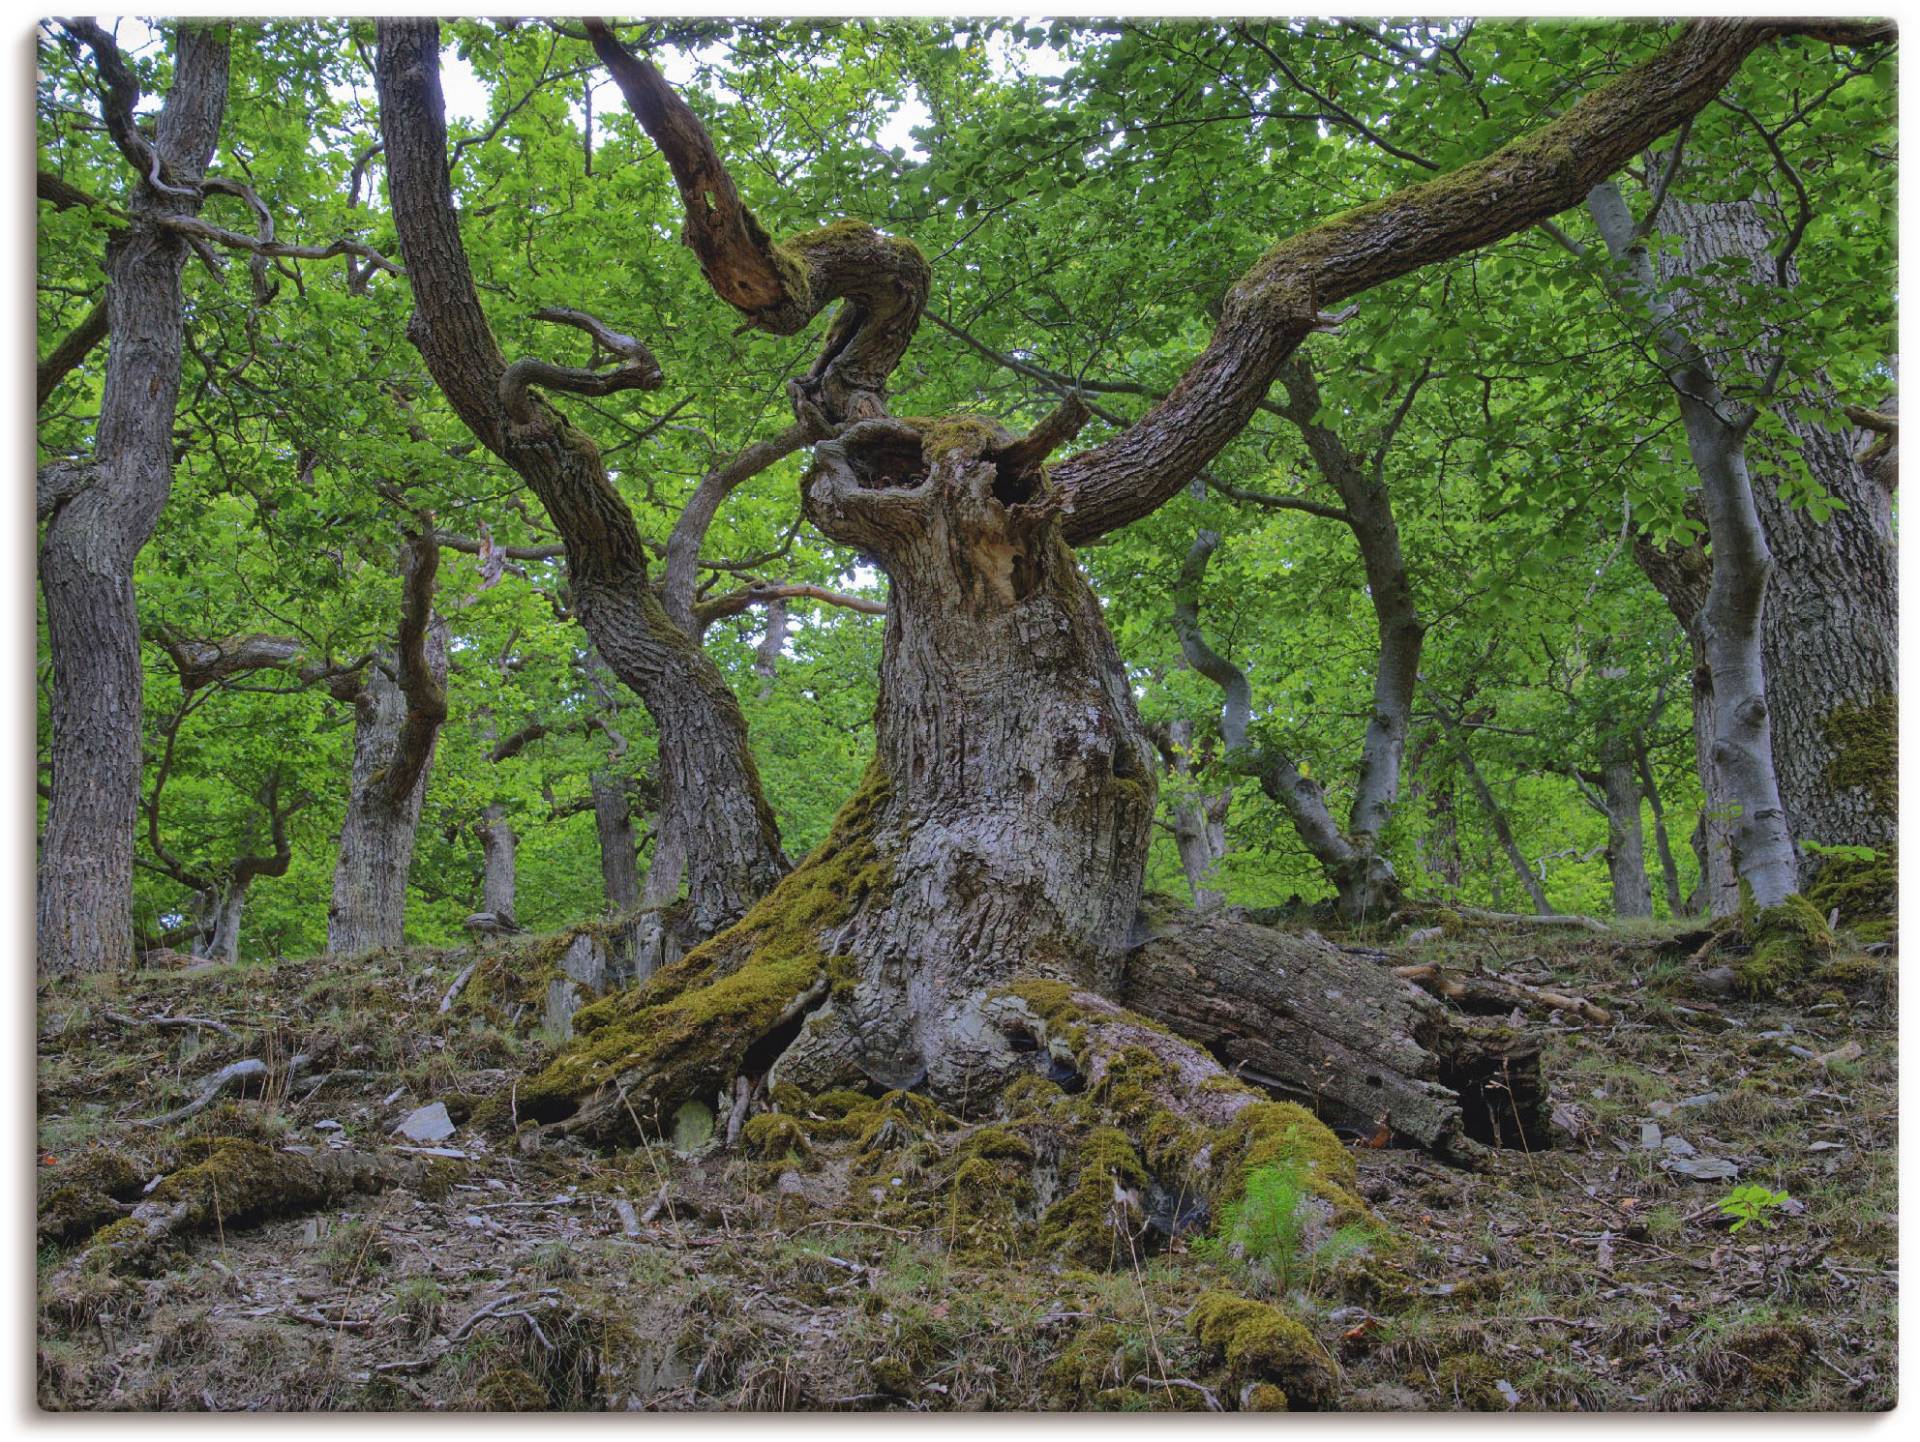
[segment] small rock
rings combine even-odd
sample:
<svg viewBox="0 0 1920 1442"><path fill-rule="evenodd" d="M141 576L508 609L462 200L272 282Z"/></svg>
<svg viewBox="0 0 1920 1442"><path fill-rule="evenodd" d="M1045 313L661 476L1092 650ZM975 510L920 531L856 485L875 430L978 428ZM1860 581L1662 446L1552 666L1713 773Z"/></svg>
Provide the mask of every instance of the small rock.
<svg viewBox="0 0 1920 1442"><path fill-rule="evenodd" d="M1640 1132L1640 1145L1643 1149L1652 1150L1660 1147L1662 1140L1662 1131L1659 1125L1654 1122L1641 1123Z"/></svg>
<svg viewBox="0 0 1920 1442"><path fill-rule="evenodd" d="M339 1132L344 1129L341 1123L332 1119L326 1119L312 1123L311 1129L320 1132Z"/></svg>
<svg viewBox="0 0 1920 1442"><path fill-rule="evenodd" d="M1731 995L1738 989L1738 978L1730 967L1720 966L1703 971L1695 978L1702 990L1719 995Z"/></svg>
<svg viewBox="0 0 1920 1442"><path fill-rule="evenodd" d="M456 1129L444 1103L434 1102L418 1108L393 1128L393 1133L420 1144L433 1144L452 1136Z"/></svg>
<svg viewBox="0 0 1920 1442"><path fill-rule="evenodd" d="M1678 1136L1668 1136L1663 1139L1661 1146L1669 1155L1683 1157L1695 1155L1697 1150L1694 1146L1683 1138Z"/></svg>
<svg viewBox="0 0 1920 1442"><path fill-rule="evenodd" d="M1675 1105L1681 1108L1695 1108L1707 1106L1721 1099L1721 1093L1710 1091L1686 1098Z"/></svg>
<svg viewBox="0 0 1920 1442"><path fill-rule="evenodd" d="M1739 1168L1734 1162L1720 1158L1700 1156L1669 1158L1661 1164L1670 1172L1696 1180L1705 1181L1732 1180L1739 1176Z"/></svg>
<svg viewBox="0 0 1920 1442"><path fill-rule="evenodd" d="M1856 1041L1850 1041L1841 1047L1817 1057L1821 1064L1829 1066L1834 1064L1858 1060L1864 1054L1863 1047Z"/></svg>

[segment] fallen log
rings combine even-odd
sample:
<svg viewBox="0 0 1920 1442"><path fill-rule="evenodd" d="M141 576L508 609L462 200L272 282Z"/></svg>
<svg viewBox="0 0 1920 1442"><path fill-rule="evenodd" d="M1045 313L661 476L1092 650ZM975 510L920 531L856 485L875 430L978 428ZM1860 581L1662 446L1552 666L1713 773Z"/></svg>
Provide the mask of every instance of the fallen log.
<svg viewBox="0 0 1920 1442"><path fill-rule="evenodd" d="M1581 997L1512 980L1491 972L1455 973L1434 962L1392 968L1392 973L1444 999L1461 1004L1464 1008L1503 1013L1515 1008L1566 1011L1599 1025L1611 1024L1612 1012Z"/></svg>
<svg viewBox="0 0 1920 1442"><path fill-rule="evenodd" d="M1348 955L1312 933L1290 934L1230 918L1187 915L1167 925L1128 956L1121 999L1125 1006L1204 1046L1235 1075L1302 1102L1327 1122L1373 1130L1383 1122L1399 1142L1417 1144L1456 1161L1481 1161L1486 1145L1550 1146L1537 1042L1500 1028L1476 1029L1461 1025L1440 1001L1370 959Z"/></svg>

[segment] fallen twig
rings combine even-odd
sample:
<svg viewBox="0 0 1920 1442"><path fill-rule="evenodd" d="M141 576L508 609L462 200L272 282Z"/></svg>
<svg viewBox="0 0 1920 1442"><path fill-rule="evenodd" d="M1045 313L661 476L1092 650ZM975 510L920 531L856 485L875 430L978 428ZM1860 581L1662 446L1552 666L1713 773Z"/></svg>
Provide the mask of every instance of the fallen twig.
<svg viewBox="0 0 1920 1442"><path fill-rule="evenodd" d="M1494 1004L1502 1008L1518 1005L1570 1012L1590 1022L1605 1025L1614 1020L1611 1012L1581 997L1536 987L1490 973L1467 975L1450 974L1437 962L1392 968L1393 974L1448 1000Z"/></svg>
<svg viewBox="0 0 1920 1442"><path fill-rule="evenodd" d="M438 1013L447 1014L481 963L481 958L474 959L456 977L438 1004Z"/></svg>
<svg viewBox="0 0 1920 1442"><path fill-rule="evenodd" d="M1202 1385L1185 1378L1154 1377L1144 1372L1132 1378L1134 1386L1144 1382L1152 1386L1183 1387L1200 1393L1209 1411L1221 1412L1225 1410L1214 1392Z"/></svg>
<svg viewBox="0 0 1920 1442"><path fill-rule="evenodd" d="M214 1030L230 1038L237 1036L234 1030L225 1023L210 1018L161 1016L145 1017L135 1017L112 1011L102 1013L110 1021L127 1026L182 1027Z"/></svg>
<svg viewBox="0 0 1920 1442"><path fill-rule="evenodd" d="M238 1082L268 1075L268 1066L262 1061L250 1058L230 1064L212 1076L200 1094L192 1101L173 1111L151 1119L138 1120L133 1124L148 1127L157 1127L174 1123L198 1113Z"/></svg>

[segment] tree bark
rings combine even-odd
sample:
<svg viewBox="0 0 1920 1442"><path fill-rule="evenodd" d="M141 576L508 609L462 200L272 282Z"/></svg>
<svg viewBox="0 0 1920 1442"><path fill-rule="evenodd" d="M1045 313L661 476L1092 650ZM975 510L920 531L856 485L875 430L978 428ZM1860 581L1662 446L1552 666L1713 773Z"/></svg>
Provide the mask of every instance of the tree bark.
<svg viewBox="0 0 1920 1442"><path fill-rule="evenodd" d="M483 872L480 911L493 917L508 930L515 929L517 837L504 804L496 802L489 806L477 829L483 850Z"/></svg>
<svg viewBox="0 0 1920 1442"><path fill-rule="evenodd" d="M1587 206L1620 273L1620 286L1646 309L1665 375L1676 394L1692 460L1701 483L1700 498L1712 547L1710 578L1699 621L1713 696L1712 763L1737 813L1730 824L1734 867L1759 909L1777 907L1798 889L1798 859L1775 773L1761 636L1762 613L1774 563L1759 517L1746 462L1745 441L1754 415L1725 398L1707 357L1682 329L1671 302L1658 288L1651 256L1617 187L1609 183L1594 187Z"/></svg>
<svg viewBox="0 0 1920 1442"><path fill-rule="evenodd" d="M662 800L659 841L648 881L671 902L684 883L687 904L673 918L684 940L698 940L733 922L787 870L776 823L764 799L739 706L721 674L686 631L673 623L649 581L646 555L631 512L610 482L593 442L522 381L516 390L482 309L459 234L450 188L436 21L383 20L376 68L392 206L416 306L409 332L441 389L474 436L521 475L537 495L566 543L570 585L580 619L608 664L642 699L658 728Z"/></svg>
<svg viewBox="0 0 1920 1442"><path fill-rule="evenodd" d="M1679 876L1665 817L1665 810L1651 763L1644 733L1637 730L1632 738L1635 768L1652 816L1657 852L1670 916L1676 919L1688 913L1687 904L1680 890Z"/></svg>
<svg viewBox="0 0 1920 1442"><path fill-rule="evenodd" d="M606 771L594 771L589 778L607 908L612 915L626 915L641 906L641 891L637 860L637 844L631 817L631 801L625 786L619 778Z"/></svg>
<svg viewBox="0 0 1920 1442"><path fill-rule="evenodd" d="M1893 738L1897 688L1897 566L1892 525L1892 475L1870 474L1859 460L1871 436L1851 425L1821 423L1820 414L1837 417L1840 408L1824 373L1814 372L1805 392L1786 397L1774 410L1811 474L1843 507L1821 521L1780 494L1785 467L1763 447L1753 456L1753 496L1774 562L1762 630L1774 759L1780 792L1794 837L1827 845L1867 846L1887 853L1898 840ZM1698 204L1671 199L1661 212L1662 223L1682 238L1681 253L1669 263L1668 278L1683 273L1739 311L1731 280L1709 269L1718 262L1733 262L1753 283L1799 289L1799 274L1790 264L1781 278L1773 255L1779 241L1753 201ZM1768 333L1745 358L1747 369L1763 377L1770 360L1757 351L1777 349L1789 339ZM1810 852L1800 859L1803 884L1818 870L1822 858ZM1696 296L1690 319L1697 318L1706 296Z"/></svg>
<svg viewBox="0 0 1920 1442"><path fill-rule="evenodd" d="M81 470L85 478L50 507L38 557L54 683L51 711L52 792L41 849L37 913L38 962L47 972L98 971L128 962L133 950L131 906L135 827L140 799L142 675L132 576L136 557L150 537L171 488L174 413L179 391L184 328L181 277L188 246L162 221L199 210L200 196L156 189L142 165L128 204L128 224L110 239L107 253L109 346L92 461ZM97 63L109 80L104 106L117 142L165 169L175 187L192 186L212 158L225 106L229 56L224 26L178 25L173 83L147 143L133 128L132 110L139 94L110 40L87 22Z"/></svg>
<svg viewBox="0 0 1920 1442"><path fill-rule="evenodd" d="M352 698L356 714L353 762L329 914L328 951L336 956L404 945L406 888L434 747L446 715L447 627L431 607L439 551L430 533L411 537L405 552L403 614L394 650L377 658Z"/></svg>
<svg viewBox="0 0 1920 1442"><path fill-rule="evenodd" d="M1190 720L1182 719L1169 723L1170 754L1167 758L1168 769L1183 785L1172 801L1174 839L1196 912L1207 912L1217 908L1224 902L1224 893L1217 889L1217 869L1227 850L1226 822L1233 795L1231 785L1212 795L1194 788L1194 726Z"/></svg>
<svg viewBox="0 0 1920 1442"><path fill-rule="evenodd" d="M1644 792L1624 739L1610 739L1602 746L1601 759L1602 788L1608 827L1607 857L1615 916L1646 919L1652 917L1652 895L1645 859L1641 806Z"/></svg>

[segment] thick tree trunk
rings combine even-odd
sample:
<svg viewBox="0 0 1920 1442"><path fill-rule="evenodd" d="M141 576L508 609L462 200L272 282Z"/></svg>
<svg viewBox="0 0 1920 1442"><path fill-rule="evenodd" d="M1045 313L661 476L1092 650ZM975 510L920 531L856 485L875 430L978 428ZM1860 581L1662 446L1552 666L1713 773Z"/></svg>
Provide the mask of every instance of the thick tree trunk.
<svg viewBox="0 0 1920 1442"><path fill-rule="evenodd" d="M876 715L878 763L886 787L873 821L874 842L891 875L840 932L839 948L858 962L855 986L835 1003L867 1075L893 1087L925 1081L935 1094L959 1103L988 1094L1022 1064L1008 1040L981 1012L989 992L1017 975L1056 979L1112 997L1139 903L1155 799L1154 756L1097 602L1060 534L1036 464L1023 469L995 460L1015 439L991 424L967 418L914 427L891 421L868 422L817 448L805 489L809 517L828 537L873 554L892 581Z"/></svg>
<svg viewBox="0 0 1920 1442"><path fill-rule="evenodd" d="M352 772L329 913L328 951L342 956L404 944L406 889L438 722L426 738L425 754L401 776L399 755L409 721L409 705L401 685L388 670L394 660L388 655L368 668L366 681L355 700L356 718ZM446 670L446 629L436 615L428 629L425 642L426 661L438 684L444 685ZM396 790L395 779L408 783Z"/></svg>
<svg viewBox="0 0 1920 1442"><path fill-rule="evenodd" d="M1774 564L1756 507L1744 447L1751 417L1729 415L1734 407L1722 394L1706 355L1682 332L1671 303L1656 285L1651 257L1617 188L1609 182L1593 188L1587 206L1620 272L1622 290L1645 306L1664 371L1676 394L1691 458L1701 483L1700 499L1712 546L1711 577L1699 619L1713 692L1714 731L1711 758L1736 812L1731 835L1735 869L1759 909L1776 908L1798 889L1797 857L1775 772L1761 635L1762 613Z"/></svg>
<svg viewBox="0 0 1920 1442"><path fill-rule="evenodd" d="M608 772L596 771L589 778L607 908L611 914L622 915L637 909L641 903L641 891L637 860L637 844L631 820L631 801L626 788L619 778Z"/></svg>
<svg viewBox="0 0 1920 1442"><path fill-rule="evenodd" d="M197 212L201 198L156 190L142 174L128 202L129 223L114 234L107 247L109 345L92 464L67 468L58 500L50 495L39 562L54 680L51 720L52 792L41 849L37 904L39 965L50 971L98 970L124 964L133 953L131 909L134 837L141 782L142 669L132 577L135 559L151 535L171 488L174 410L180 383L184 327L181 275L189 247L161 221ZM182 188L195 183L212 157L225 105L229 52L224 30L182 23L178 28L174 83L153 130L149 153ZM131 109L138 95L109 91L106 102L117 141L135 146ZM103 35L90 40L103 71L124 64Z"/></svg>
<svg viewBox="0 0 1920 1442"><path fill-rule="evenodd" d="M1624 740L1612 740L1602 747L1602 784L1608 827L1606 857L1611 882L1614 914L1619 917L1650 918L1652 914L1651 888L1645 861L1644 838L1641 815L1642 785Z"/></svg>

